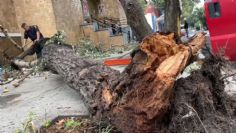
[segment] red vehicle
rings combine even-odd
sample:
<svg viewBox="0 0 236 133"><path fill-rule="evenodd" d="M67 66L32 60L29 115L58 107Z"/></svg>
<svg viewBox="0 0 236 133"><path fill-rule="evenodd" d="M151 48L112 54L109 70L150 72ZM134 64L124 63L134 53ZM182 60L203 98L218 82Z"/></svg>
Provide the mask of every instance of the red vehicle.
<svg viewBox="0 0 236 133"><path fill-rule="evenodd" d="M228 59L232 61L236 61L236 0L205 0L205 7L206 19L210 35L212 50L215 54L221 51L224 51L224 56L228 58Z"/></svg>

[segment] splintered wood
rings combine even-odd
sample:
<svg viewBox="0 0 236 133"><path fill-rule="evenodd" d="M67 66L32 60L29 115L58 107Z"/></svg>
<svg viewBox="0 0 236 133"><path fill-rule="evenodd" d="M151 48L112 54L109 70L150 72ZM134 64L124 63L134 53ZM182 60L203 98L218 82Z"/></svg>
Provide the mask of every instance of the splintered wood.
<svg viewBox="0 0 236 133"><path fill-rule="evenodd" d="M124 93L119 102L120 104L116 107L115 107L113 112L116 112L116 117L114 118L118 124L119 128L124 129L123 131L127 132L146 131L153 131L153 129L160 128L162 124L157 122L161 122L166 113L170 106L170 98L173 93L173 86L175 82L176 78L186 66L191 56L196 54L203 46L205 43L205 37L203 33L200 33L195 36L195 38L185 45L181 44L176 44L173 34L163 35L157 33L148 37L144 40L140 46L141 51L147 56L141 59L138 52L134 58L137 62L137 60L147 60L141 64L133 66L131 70L128 70L129 76L124 79L128 84L129 91ZM125 83L121 83L126 87ZM139 59L135 59L136 57ZM133 75L135 72L135 76Z"/></svg>

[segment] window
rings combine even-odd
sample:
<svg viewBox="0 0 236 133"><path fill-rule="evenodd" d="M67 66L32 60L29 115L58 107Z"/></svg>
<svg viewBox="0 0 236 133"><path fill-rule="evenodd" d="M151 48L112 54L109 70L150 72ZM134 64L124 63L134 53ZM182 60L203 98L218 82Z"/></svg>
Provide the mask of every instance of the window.
<svg viewBox="0 0 236 133"><path fill-rule="evenodd" d="M218 2L212 2L214 3L210 3L208 6L209 10L209 14L211 18L217 18L221 16L220 3Z"/></svg>

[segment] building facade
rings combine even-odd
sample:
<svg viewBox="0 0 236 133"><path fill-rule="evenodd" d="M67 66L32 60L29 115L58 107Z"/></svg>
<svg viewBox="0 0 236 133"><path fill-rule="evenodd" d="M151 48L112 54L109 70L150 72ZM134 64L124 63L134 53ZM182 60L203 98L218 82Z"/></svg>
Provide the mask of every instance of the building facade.
<svg viewBox="0 0 236 133"><path fill-rule="evenodd" d="M96 44L100 46L101 44L103 48L108 48L114 45L123 45L127 42L129 38L126 17L121 5L118 0L36 0L0 0L0 24L7 29L9 33L22 33L24 32L20 27L23 22L27 23L30 25L38 25L41 31L46 37L50 37L58 31L64 31L66 35L67 42L73 44L77 43L81 38L88 38L92 40ZM0 52L6 49L5 45L0 45ZM4 38L1 38L0 42L4 42ZM18 36L14 38L20 38Z"/></svg>
<svg viewBox="0 0 236 133"><path fill-rule="evenodd" d="M0 24L9 30L9 32L16 33L21 33L23 32L20 26L23 22L34 25L38 25L40 27L41 31L45 36L49 37L56 33L56 31L61 30L65 31L67 37L67 41L71 43L78 42L79 38L83 37L83 33L81 27L89 22L85 20L91 19L89 23L92 23L92 21L100 19L105 18L113 20L117 20L126 19L125 14L118 0L36 0L38 1L32 0L2 0L0 3Z"/></svg>

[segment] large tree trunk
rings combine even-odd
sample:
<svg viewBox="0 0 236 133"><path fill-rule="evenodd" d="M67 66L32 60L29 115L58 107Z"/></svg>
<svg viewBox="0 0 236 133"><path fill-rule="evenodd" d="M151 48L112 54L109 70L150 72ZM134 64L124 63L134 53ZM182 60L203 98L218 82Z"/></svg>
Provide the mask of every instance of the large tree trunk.
<svg viewBox="0 0 236 133"><path fill-rule="evenodd" d="M165 0L165 32L172 32L176 33L177 37L181 36L180 35L180 21L181 11L180 4L180 0Z"/></svg>
<svg viewBox="0 0 236 133"><path fill-rule="evenodd" d="M96 118L103 118L112 121L110 122L124 133L145 132L155 131L160 132L167 126L163 126L167 111L170 107L170 100L173 93L173 88L176 78L179 74L186 66L191 56L197 53L197 52L205 43L205 38L202 33L198 34L195 39L188 43L188 46L176 44L173 34L163 35L157 33L146 37L140 47L141 52L137 52L128 68L122 74L99 63L79 57L71 48L61 45L56 45L52 44L44 48L43 55L44 61L49 68L59 73L67 82L71 87L77 90L82 96L92 115Z"/></svg>
<svg viewBox="0 0 236 133"><path fill-rule="evenodd" d="M137 41L142 41L143 38L149 34L153 33L152 32L150 25L148 24L144 15L144 12L141 6L137 0L119 0L126 14L127 19L128 23L128 25L130 25L132 30L134 33L136 37Z"/></svg>

